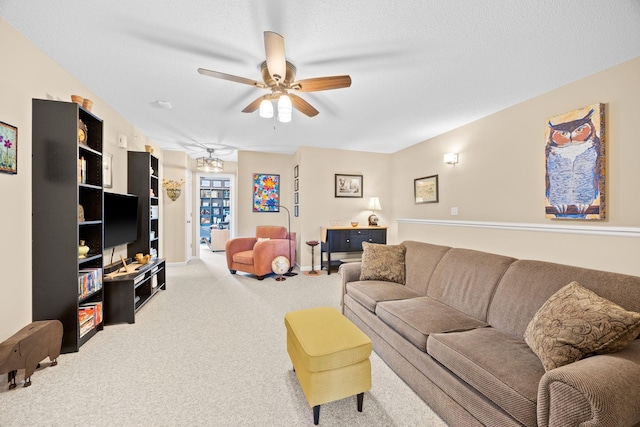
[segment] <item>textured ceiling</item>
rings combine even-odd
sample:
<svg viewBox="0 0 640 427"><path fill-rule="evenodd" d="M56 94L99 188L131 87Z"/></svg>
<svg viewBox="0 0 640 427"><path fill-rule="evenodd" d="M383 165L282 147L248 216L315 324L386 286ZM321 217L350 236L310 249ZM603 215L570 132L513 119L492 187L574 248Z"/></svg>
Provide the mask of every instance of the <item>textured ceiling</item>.
<svg viewBox="0 0 640 427"><path fill-rule="evenodd" d="M525 2L514 0L360 0L284 0L242 1L200 0L182 1L118 0L102 1L0 0L0 16L164 149L186 150L193 156L202 155L203 147L230 148L293 154L299 146L327 147L391 153L640 55L640 0L533 0ZM266 91L201 75L196 70L200 67L261 81L259 66L264 59L263 31L274 31L284 36L287 59L296 65L299 79L348 73L353 81L351 88L299 94L321 112L311 119L295 111L291 123L281 124L240 110ZM174 109L159 109L155 101L169 101ZM220 156L232 161L236 153Z"/></svg>

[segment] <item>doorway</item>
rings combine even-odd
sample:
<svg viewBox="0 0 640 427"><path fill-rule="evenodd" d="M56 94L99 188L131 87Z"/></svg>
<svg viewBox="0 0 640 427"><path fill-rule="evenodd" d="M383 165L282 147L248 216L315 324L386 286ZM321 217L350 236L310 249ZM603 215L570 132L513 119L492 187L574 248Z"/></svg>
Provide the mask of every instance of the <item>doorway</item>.
<svg viewBox="0 0 640 427"><path fill-rule="evenodd" d="M234 236L236 227L235 202L235 176L228 174L198 174L195 203L196 208L195 223L197 242L197 258L201 256L202 251L224 253L225 244L227 240Z"/></svg>

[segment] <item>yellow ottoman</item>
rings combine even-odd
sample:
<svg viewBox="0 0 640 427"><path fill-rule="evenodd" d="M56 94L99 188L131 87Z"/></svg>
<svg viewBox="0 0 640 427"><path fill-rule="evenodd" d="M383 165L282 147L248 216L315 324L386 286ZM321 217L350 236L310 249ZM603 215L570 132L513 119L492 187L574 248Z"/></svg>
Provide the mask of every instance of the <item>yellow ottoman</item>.
<svg viewBox="0 0 640 427"><path fill-rule="evenodd" d="M321 307L287 313L284 318L287 331L287 350L307 401L313 409L314 424L318 425L319 419L320 405L357 394L357 410L362 413L363 393L371 388L371 367L369 358L372 348L370 339L335 308Z"/></svg>

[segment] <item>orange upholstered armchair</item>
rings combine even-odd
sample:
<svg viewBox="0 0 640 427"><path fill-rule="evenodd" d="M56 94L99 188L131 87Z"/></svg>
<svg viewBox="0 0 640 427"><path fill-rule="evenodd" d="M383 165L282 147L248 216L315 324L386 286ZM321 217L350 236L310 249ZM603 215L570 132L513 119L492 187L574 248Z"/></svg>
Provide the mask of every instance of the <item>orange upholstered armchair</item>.
<svg viewBox="0 0 640 427"><path fill-rule="evenodd" d="M274 226L256 226L256 237L242 237L231 239L226 242L226 255L228 268L233 275L238 271L248 272L255 275L259 280L263 280L266 275L272 272L272 260L278 256L285 256L289 261L291 266L295 266L296 252L296 233L288 233L286 227Z"/></svg>

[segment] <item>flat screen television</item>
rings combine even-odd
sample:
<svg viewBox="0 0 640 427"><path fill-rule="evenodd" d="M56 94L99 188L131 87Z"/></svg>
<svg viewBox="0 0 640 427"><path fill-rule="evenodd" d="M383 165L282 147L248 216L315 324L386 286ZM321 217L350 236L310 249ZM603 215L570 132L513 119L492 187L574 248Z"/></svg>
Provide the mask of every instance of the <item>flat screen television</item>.
<svg viewBox="0 0 640 427"><path fill-rule="evenodd" d="M138 224L138 196L135 195L104 192L104 247L109 248L133 242L137 240Z"/></svg>

